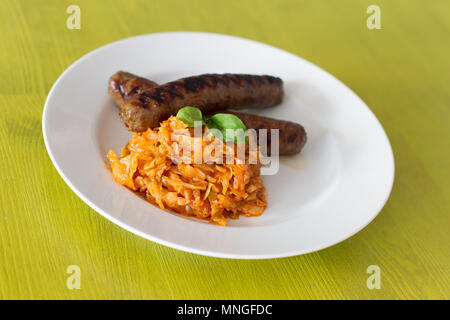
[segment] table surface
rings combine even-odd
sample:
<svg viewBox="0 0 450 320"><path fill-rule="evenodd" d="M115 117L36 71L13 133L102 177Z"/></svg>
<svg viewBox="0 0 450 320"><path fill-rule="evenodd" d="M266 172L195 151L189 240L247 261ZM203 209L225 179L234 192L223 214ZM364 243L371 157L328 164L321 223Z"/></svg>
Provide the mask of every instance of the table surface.
<svg viewBox="0 0 450 320"><path fill-rule="evenodd" d="M0 298L19 299L298 299L395 299L450 298L449 244L450 198L449 144L450 96L450 1L294 1L290 0L168 1L38 1L3 0L0 12L0 107L3 115L0 119L0 148L2 157L0 171ZM250 261L209 258L175 250L145 240L118 227L92 210L74 194L58 175L46 152L41 129L41 117L46 96L57 77L78 58L92 50L109 42L139 34L180 30L225 33L261 41L281 48L305 58L335 75L356 92L371 108L383 125L392 144L396 165L395 183L390 199L378 217L366 228L351 238L330 248L310 254L283 259ZM81 30L68 30L66 8L74 2L81 7ZM366 9L372 3L381 7L381 30L368 30ZM69 290L66 285L68 265L78 265L81 270L81 290ZM381 273L381 290L369 290L366 284L370 264L379 266Z"/></svg>

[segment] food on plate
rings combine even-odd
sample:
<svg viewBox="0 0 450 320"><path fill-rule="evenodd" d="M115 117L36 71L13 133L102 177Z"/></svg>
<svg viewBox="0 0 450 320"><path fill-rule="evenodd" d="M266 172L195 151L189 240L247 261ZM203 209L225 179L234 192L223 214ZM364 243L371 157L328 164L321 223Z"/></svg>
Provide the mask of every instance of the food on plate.
<svg viewBox="0 0 450 320"><path fill-rule="evenodd" d="M268 154L270 154L271 146L271 129L279 129L279 155L291 155L299 153L305 145L307 138L306 130L299 124L292 122L283 120L279 120L267 117L244 113L231 111L222 111L222 112L235 115L244 123L247 128L257 129L257 135L259 129L267 129L267 148Z"/></svg>
<svg viewBox="0 0 450 320"><path fill-rule="evenodd" d="M140 132L159 126L160 122L175 114L182 106L191 105L197 107L204 112L210 112L230 108L263 108L277 105L281 103L283 96L283 84L280 78L267 75L225 74L205 74L184 78L144 90L128 99L121 107L120 116L122 120L131 131Z"/></svg>
<svg viewBox="0 0 450 320"><path fill-rule="evenodd" d="M245 148L245 162L238 158L235 149L240 143L228 144L209 133L207 126L203 126L199 129L208 138L194 136L194 128L190 128L187 122L199 116L194 110L187 110L184 116L180 116L184 121L173 115L154 129L150 128L143 132L135 132L126 147L122 149L121 157L117 157L114 151L110 150L107 156L110 162L112 174L116 182L127 187L132 190L144 194L147 200L163 209L169 209L181 214L207 220L212 223L224 226L227 218L237 218L241 215L250 216L258 216L262 214L267 205L265 189L260 178L260 171L259 152L255 149L257 162L251 165L248 160L252 152ZM214 157L208 161L195 161L199 158L209 153ZM219 161L230 154L233 156L233 163ZM189 147L194 151L190 153L181 152ZM223 150L219 158L216 150ZM240 127L239 120L234 120Z"/></svg>
<svg viewBox="0 0 450 320"><path fill-rule="evenodd" d="M270 155L270 129L279 129L279 155L292 155L300 152L305 144L307 139L306 132L302 126L293 122L239 112L225 111L221 110L221 112L234 114L242 120L247 128L258 129L268 129L267 144L267 150ZM108 90L111 97L119 107L124 105L125 101L138 94L150 88L158 86L158 84L152 81L123 71L119 71L110 78ZM139 108L132 108L137 110L132 117L127 117L126 113L130 110L128 107L121 108L120 117L129 128L142 128L147 129L144 124L148 122L146 119L148 116L147 112L139 112ZM170 115L175 115L175 112Z"/></svg>
<svg viewBox="0 0 450 320"><path fill-rule="evenodd" d="M134 95L139 93L147 89L157 86L158 84L148 79L140 77L130 73L122 71L119 71L109 78L108 92L113 100L119 107L123 105L128 99Z"/></svg>
<svg viewBox="0 0 450 320"><path fill-rule="evenodd" d="M228 218L237 218L241 215L250 216L260 216L267 207L265 191L260 175L263 152L270 154L274 139L272 129L279 129L279 155L290 155L299 153L305 144L307 136L303 127L297 123L227 110L245 108L264 108L280 104L283 98L283 81L279 78L267 75L227 74L205 74L181 79L160 85L152 81L120 70L109 79L108 92L120 109L119 115L123 123L134 133L127 146L123 148L119 158L112 149L107 154L114 180L132 190L143 194L148 201L160 207L181 214L207 220L212 223L225 226ZM247 127L256 130L245 134ZM263 144L265 139L268 143L265 151ZM266 133L258 129L267 129Z"/></svg>

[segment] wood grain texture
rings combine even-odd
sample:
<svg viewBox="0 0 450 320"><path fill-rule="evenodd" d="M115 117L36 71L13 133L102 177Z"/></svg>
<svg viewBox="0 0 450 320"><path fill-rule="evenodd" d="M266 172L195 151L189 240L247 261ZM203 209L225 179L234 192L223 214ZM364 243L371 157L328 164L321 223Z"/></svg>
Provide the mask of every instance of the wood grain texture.
<svg viewBox="0 0 450 320"><path fill-rule="evenodd" d="M120 1L116 0L40 1L3 0L0 12L0 111L0 150L2 158L0 168L0 298L17 299L172 299L221 299L388 299L450 298L449 244L450 202L449 130L450 108L450 41L450 3L446 1L290 1L233 1ZM140 238L107 221L77 198L56 172L46 152L41 131L41 117L45 99L56 78L73 62L87 52L112 41L139 34L175 30L207 31L236 35L269 43L304 57L335 75L356 92L372 109L383 125L392 143L396 164L396 179L390 200L373 223L353 237L331 248L303 256L265 261L240 261L203 257L170 249ZM375 2L381 7L382 30L368 30L366 26L366 7ZM82 15L81 30L67 30L66 25L66 7L74 2L80 6ZM80 265L82 272L81 290L68 290L66 268L73 264ZM368 290L366 268L373 263L381 268L382 290Z"/></svg>

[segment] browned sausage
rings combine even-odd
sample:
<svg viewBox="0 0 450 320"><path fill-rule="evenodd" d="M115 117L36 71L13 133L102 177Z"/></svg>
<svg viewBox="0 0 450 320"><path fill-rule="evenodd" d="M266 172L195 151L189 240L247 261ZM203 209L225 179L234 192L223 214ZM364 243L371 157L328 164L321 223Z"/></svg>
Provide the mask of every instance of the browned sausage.
<svg viewBox="0 0 450 320"><path fill-rule="evenodd" d="M279 155L292 155L300 152L306 143L307 139L307 135L305 129L299 124L293 122L255 115L238 112L226 111L220 111L223 113L228 113L233 114L240 118L248 128L256 129L258 134L258 129L267 129L267 150L270 155L271 147L271 129L279 129Z"/></svg>
<svg viewBox="0 0 450 320"><path fill-rule="evenodd" d="M175 114L181 108L185 106L193 106L207 112L229 108L263 108L273 106L281 103L283 96L282 79L266 75L261 76L240 74L205 74L181 79L155 87L149 88L133 96L121 106L120 117L130 130L139 132L159 126L160 122Z"/></svg>
<svg viewBox="0 0 450 320"><path fill-rule="evenodd" d="M290 155L300 152L306 142L307 136L304 128L300 125L292 122L238 112L222 110L217 110L222 113L230 113L239 117L248 128L259 129L268 129L268 150L270 153L270 129L279 129L279 155ZM157 85L156 83L148 79L136 76L126 72L119 71L110 78L108 91L112 98L119 106L123 105L125 101L138 92L142 91Z"/></svg>
<svg viewBox="0 0 450 320"><path fill-rule="evenodd" d="M108 87L108 92L111 97L118 106L122 106L124 102L134 95L139 93L150 88L157 86L158 84L148 79L140 77L130 73L122 71L117 71L114 75L110 77Z"/></svg>

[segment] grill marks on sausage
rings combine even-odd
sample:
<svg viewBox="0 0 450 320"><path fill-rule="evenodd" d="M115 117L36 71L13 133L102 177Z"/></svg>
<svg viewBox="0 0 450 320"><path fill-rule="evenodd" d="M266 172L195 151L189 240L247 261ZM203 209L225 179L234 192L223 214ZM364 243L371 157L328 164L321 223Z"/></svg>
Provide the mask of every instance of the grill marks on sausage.
<svg viewBox="0 0 450 320"><path fill-rule="evenodd" d="M144 108L147 108L151 105L150 100L160 104L175 98L183 99L186 94L193 94L200 93L204 88L216 89L219 84L229 89L231 84L237 86L243 86L259 87L266 84L272 84L276 83L280 85L282 83L281 79L271 76L256 76L244 74L226 74L222 75L216 74L204 74L206 75L194 76L181 79L171 82L165 84L140 93L139 100Z"/></svg>
<svg viewBox="0 0 450 320"><path fill-rule="evenodd" d="M201 78L197 77L190 77L192 78L187 78L179 81L183 84L183 86L187 92L190 92L195 93L199 91L206 86L206 79Z"/></svg>
<svg viewBox="0 0 450 320"><path fill-rule="evenodd" d="M121 107L122 120L131 131L141 132L158 126L160 122L175 114L181 107L189 105L199 108L204 112L211 112L231 108L266 108L281 103L283 96L282 79L266 75L262 76L243 74L205 74L181 79L161 85L157 85L152 81L142 78L133 80L130 74L121 73L121 79L127 79L124 86L125 92L136 85L142 84L140 93L134 94L123 103L118 103ZM114 89L109 92L115 94Z"/></svg>
<svg viewBox="0 0 450 320"><path fill-rule="evenodd" d="M109 81L108 92L117 105L121 106L128 100L136 95L139 95L143 91L158 85L155 82L132 74L127 72L119 71L110 77Z"/></svg>
<svg viewBox="0 0 450 320"><path fill-rule="evenodd" d="M119 116L129 129L135 131L142 131L174 114L177 108L170 105L174 99L181 103L190 96L200 97L205 100L211 95L218 95L220 101L224 99L230 103L234 103L233 99L239 98L240 103L258 107L269 104L261 94L268 91L280 100L272 99L271 105L281 102L282 94L282 79L270 76L261 76L225 74L226 75L208 74L173 81L160 87L154 82L120 70L110 78L108 91L112 98L120 107ZM267 134L268 153L271 149L271 128L279 129L279 151L281 155L294 154L300 152L306 142L307 138L304 128L298 124L290 122L248 114L228 111L214 107L203 111L232 113L241 118L248 128L259 129L268 129ZM220 108L225 106L216 99L214 103ZM132 98L136 101L128 104L124 103ZM210 99L208 102L210 107L214 100ZM243 88L250 91L238 91ZM259 89L259 93L255 94Z"/></svg>
<svg viewBox="0 0 450 320"><path fill-rule="evenodd" d="M174 83L169 83L163 87L156 87L151 89L151 91L145 91L140 94L139 100L143 105L143 107L149 107L148 101L149 99L153 100L158 103L163 103L168 100L167 98L173 99L178 98L182 99L185 96L181 92L181 88L178 84Z"/></svg>

